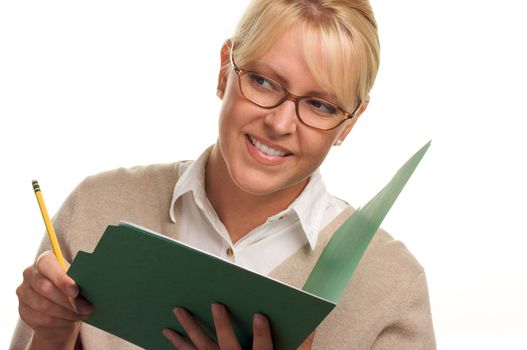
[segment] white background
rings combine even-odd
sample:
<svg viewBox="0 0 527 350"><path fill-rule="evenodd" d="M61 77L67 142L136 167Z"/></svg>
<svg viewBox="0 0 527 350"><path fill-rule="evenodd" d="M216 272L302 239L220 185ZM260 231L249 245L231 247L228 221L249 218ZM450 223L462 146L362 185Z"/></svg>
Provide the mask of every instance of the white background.
<svg viewBox="0 0 527 350"><path fill-rule="evenodd" d="M527 349L527 273L525 212L526 184L526 79L525 14L520 1L410 1L371 0L379 23L382 48L382 63L370 106L342 147L333 150L321 171L332 192L356 205L364 204L414 151L431 138L433 145L382 226L405 243L427 270L437 340L439 349ZM0 309L0 348L7 348L18 313L15 292L25 266L30 264L45 229L30 185L32 178L38 178L52 216L73 187L87 175L117 167L196 158L204 148L215 141L219 104L215 95L220 45L231 33L247 1L104 1L81 2L61 1L1 1L0 6L0 216L2 231Z"/></svg>

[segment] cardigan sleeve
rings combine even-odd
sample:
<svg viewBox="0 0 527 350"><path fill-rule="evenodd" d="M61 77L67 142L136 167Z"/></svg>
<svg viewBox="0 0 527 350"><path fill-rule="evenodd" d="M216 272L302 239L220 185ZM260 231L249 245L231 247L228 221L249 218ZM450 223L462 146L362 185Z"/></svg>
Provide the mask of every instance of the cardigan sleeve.
<svg viewBox="0 0 527 350"><path fill-rule="evenodd" d="M422 350L436 349L436 345L431 315L427 284L425 274L421 273L409 286L403 296L401 301L394 309L394 316L379 334L372 346L371 350L411 350L424 349Z"/></svg>

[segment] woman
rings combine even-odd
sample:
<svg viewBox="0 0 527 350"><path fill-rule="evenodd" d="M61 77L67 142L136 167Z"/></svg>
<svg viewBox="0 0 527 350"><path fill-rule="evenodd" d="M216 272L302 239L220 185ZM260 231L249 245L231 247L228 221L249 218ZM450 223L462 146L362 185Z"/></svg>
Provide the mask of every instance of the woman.
<svg viewBox="0 0 527 350"><path fill-rule="evenodd" d="M69 197L54 220L66 258L70 261L79 250L91 251L106 226L124 219L163 233L241 265L275 277L293 285L301 286L329 237L352 210L346 203L328 194L317 171L332 146L342 143L368 104L370 91L378 69L379 49L375 19L367 1L256 0L251 3L232 38L222 46L217 95L223 100L219 121L219 138L197 161L117 170L86 178ZM301 346L306 349L407 349L435 347L424 271L403 245L379 230L354 275L353 280L338 306ZM81 347L87 349L131 349L135 346L80 322L90 314L91 306L79 297L77 285L60 269L45 239L37 262L25 270L24 279L18 290L21 320L13 339L13 348L52 349ZM184 338L172 330L160 330L176 348L239 348L224 306L216 304L211 306L219 344L215 344L184 309L177 309L173 312L190 337ZM272 349L269 321L263 315L254 315L253 349ZM77 311L70 306L67 296L77 298Z"/></svg>

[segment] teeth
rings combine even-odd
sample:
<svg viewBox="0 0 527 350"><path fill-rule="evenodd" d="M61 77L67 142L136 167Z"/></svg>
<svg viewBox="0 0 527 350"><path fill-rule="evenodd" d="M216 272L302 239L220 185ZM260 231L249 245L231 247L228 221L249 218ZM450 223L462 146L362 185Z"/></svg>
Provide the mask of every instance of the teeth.
<svg viewBox="0 0 527 350"><path fill-rule="evenodd" d="M285 156L286 152L281 151L268 146L263 144L251 136L250 135L250 140L253 145L259 150L263 153L270 156L281 157Z"/></svg>

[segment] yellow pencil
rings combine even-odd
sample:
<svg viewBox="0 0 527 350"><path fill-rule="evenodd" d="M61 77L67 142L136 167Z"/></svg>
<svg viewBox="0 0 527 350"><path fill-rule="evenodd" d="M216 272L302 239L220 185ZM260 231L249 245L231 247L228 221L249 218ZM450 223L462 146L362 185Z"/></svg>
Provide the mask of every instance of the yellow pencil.
<svg viewBox="0 0 527 350"><path fill-rule="evenodd" d="M67 271L67 267L59 245L57 237L47 211L38 181L34 180L32 182L33 187L41 213L43 218L48 235L55 255L59 263L64 270ZM75 311L77 312L76 304L72 297L68 297L71 304Z"/></svg>

